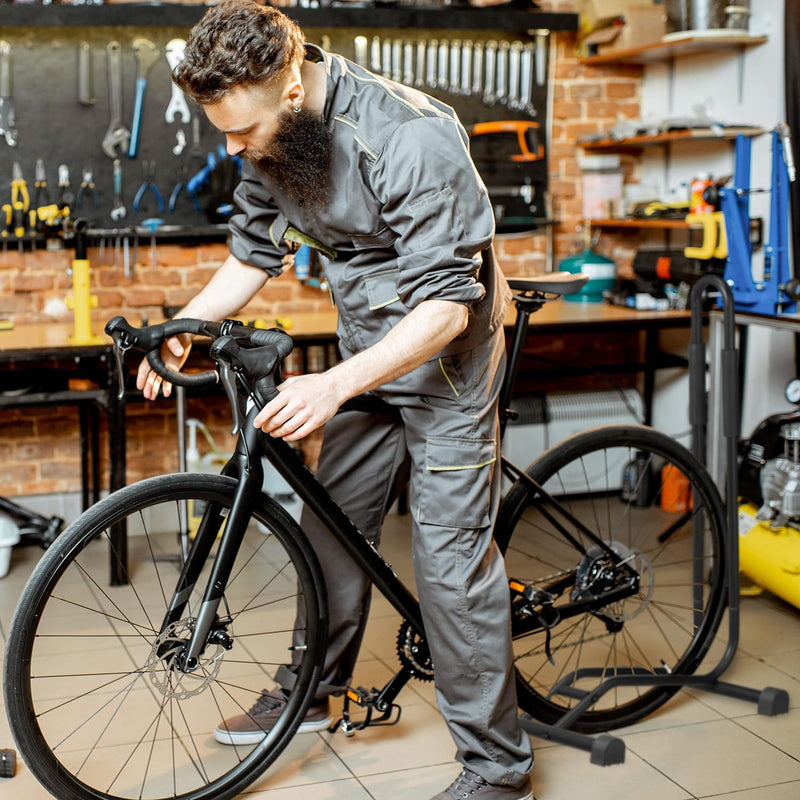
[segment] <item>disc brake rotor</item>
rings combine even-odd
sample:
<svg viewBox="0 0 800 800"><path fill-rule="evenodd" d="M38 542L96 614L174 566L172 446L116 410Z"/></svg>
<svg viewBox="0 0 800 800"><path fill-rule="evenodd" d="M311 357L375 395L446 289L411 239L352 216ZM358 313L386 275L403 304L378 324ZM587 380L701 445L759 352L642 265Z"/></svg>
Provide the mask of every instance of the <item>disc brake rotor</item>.
<svg viewBox="0 0 800 800"><path fill-rule="evenodd" d="M208 644L200 657L197 669L191 672L184 672L178 666L178 661L188 645L196 621L193 617L171 623L156 639L146 665L151 682L160 693L168 699L184 700L198 694L206 689L216 678L222 663L222 657L227 650L221 644Z"/></svg>

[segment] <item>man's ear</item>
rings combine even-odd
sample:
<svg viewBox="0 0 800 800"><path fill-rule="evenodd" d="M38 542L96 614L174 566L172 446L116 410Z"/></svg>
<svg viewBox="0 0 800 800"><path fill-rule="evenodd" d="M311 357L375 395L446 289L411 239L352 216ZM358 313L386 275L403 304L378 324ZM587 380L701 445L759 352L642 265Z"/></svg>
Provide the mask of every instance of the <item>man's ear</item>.
<svg viewBox="0 0 800 800"><path fill-rule="evenodd" d="M289 81L284 90L284 98L289 110L296 110L301 108L305 99L305 90L299 77L293 77Z"/></svg>

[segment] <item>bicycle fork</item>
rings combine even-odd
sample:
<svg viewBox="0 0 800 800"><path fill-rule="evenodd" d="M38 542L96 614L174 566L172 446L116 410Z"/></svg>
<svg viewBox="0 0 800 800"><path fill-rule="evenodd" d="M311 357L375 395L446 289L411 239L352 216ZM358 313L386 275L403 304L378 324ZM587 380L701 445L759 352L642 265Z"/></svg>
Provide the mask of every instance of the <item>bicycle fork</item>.
<svg viewBox="0 0 800 800"><path fill-rule="evenodd" d="M263 486L263 469L260 458L248 455L259 452L255 440L259 432L251 425L245 425L239 438L235 454L224 468L222 473L238 478L238 485L227 517L218 505L209 503L205 510L182 571L174 594L161 627L162 634L184 616L185 608L215 542L219 538L219 546L191 633L184 649L174 658L174 664L181 672L192 672L198 668L201 654L210 642L230 650L234 644L223 628L213 629L220 619L218 612L237 554L251 518L252 512Z"/></svg>

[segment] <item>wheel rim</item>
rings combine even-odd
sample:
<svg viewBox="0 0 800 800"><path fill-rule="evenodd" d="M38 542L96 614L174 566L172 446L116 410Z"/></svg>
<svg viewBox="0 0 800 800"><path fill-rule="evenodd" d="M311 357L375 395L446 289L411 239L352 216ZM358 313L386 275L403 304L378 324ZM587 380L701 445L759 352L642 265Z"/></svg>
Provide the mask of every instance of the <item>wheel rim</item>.
<svg viewBox="0 0 800 800"><path fill-rule="evenodd" d="M546 455L530 469L531 476L592 531L601 532L606 552L588 539L578 526L567 527L588 553L582 557L555 532L552 523L526 502L527 491L518 485L499 527L514 528L505 554L509 578L538 589L559 588L555 608L577 598L590 600L602 596L602 589L581 594L580 587L602 575L609 550L639 575L637 591L621 600L562 620L550 629L515 638L514 648L520 706L542 721L554 723L607 679L628 675L620 683L633 680L631 673L650 676L667 672L693 673L713 639L723 607L720 514L719 497L703 483L690 462L683 460L674 443L663 444L665 437L638 429L619 429L604 438L611 447L599 447L597 436L585 435ZM617 686L599 697L572 727L585 731L604 730L626 724L651 712L678 688L641 683ZM623 502L622 471L641 454L659 476L663 466L679 467L688 480L690 492L674 498L670 487L653 480L648 498L636 495ZM683 512L678 509L691 496L691 507ZM693 532L695 524L704 533L697 538ZM520 614L520 600L515 598L515 614ZM702 540L702 552L694 547Z"/></svg>
<svg viewBox="0 0 800 800"><path fill-rule="evenodd" d="M160 798L219 798L233 796L270 764L291 736L297 699L267 738L258 743L232 746L216 743L212 731L222 720L248 711L263 689L274 686L272 676L280 664L290 662L295 642L317 639L316 624L304 632L294 629L298 605L304 609L303 619L319 620L315 599L299 589L315 581L287 541L286 530L293 522L259 511L260 525L250 524L218 614L229 621L216 627L231 639L210 642L195 673L175 671L173 661L190 634L208 568L204 571L181 619L158 634L179 570L177 535L185 519L186 502L230 504L232 482L210 475L199 492L197 476L183 476L167 485L154 481L149 490L125 489L123 512L116 516L95 514L89 531L79 538L67 531L56 549L47 552L38 573L52 575L38 590L36 622L15 623L12 631L31 660L17 687L21 696L15 704L19 741L29 743L25 757L43 783L70 784L68 797ZM129 584L119 587L108 586L110 525L127 519ZM316 675L307 664L297 678L302 691ZM59 655L66 641L73 652Z"/></svg>

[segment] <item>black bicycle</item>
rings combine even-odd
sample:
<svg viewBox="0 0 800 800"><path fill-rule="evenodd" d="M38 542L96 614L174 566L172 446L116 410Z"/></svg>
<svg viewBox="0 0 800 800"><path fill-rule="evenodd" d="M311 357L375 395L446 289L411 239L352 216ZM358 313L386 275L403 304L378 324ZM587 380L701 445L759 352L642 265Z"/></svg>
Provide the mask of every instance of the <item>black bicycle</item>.
<svg viewBox="0 0 800 800"><path fill-rule="evenodd" d="M293 346L285 332L260 330L234 322L214 323L184 319L138 329L117 317L106 326L121 354L132 348L145 351L155 369L176 384L191 386L221 379L230 397L238 435L235 453L220 475L176 474L147 479L115 492L85 512L44 553L21 597L7 640L4 685L9 721L22 757L42 784L60 800L143 799L225 800L244 790L273 763L294 734L314 695L326 641L326 592L316 556L296 521L262 490L264 455L345 547L402 618L397 638L398 672L383 688L347 690L340 727L345 731L398 721L397 695L410 678L431 680L433 669L417 600L315 479L289 444L254 430L251 419L274 393L280 365ZM571 712L571 730L593 733L631 724L659 708L679 687L668 682L639 685L623 680L609 691L596 691L613 677L693 674L710 647L725 607L722 501L708 473L686 448L662 433L635 424L594 428L554 446L522 471L503 458L503 469L514 479L501 508L494 535L507 561L520 709L542 723L555 723ZM220 721L249 709L281 663L294 662L297 681L283 715L259 743L247 746L219 746L211 733ZM512 281L518 316L500 408L505 421L530 315L551 298L579 289L585 278L558 274ZM163 339L181 332L208 336L218 369L198 374L166 374L159 353ZM187 555L172 559L176 540L191 530ZM117 571L125 580L110 586L108 553Z"/></svg>

